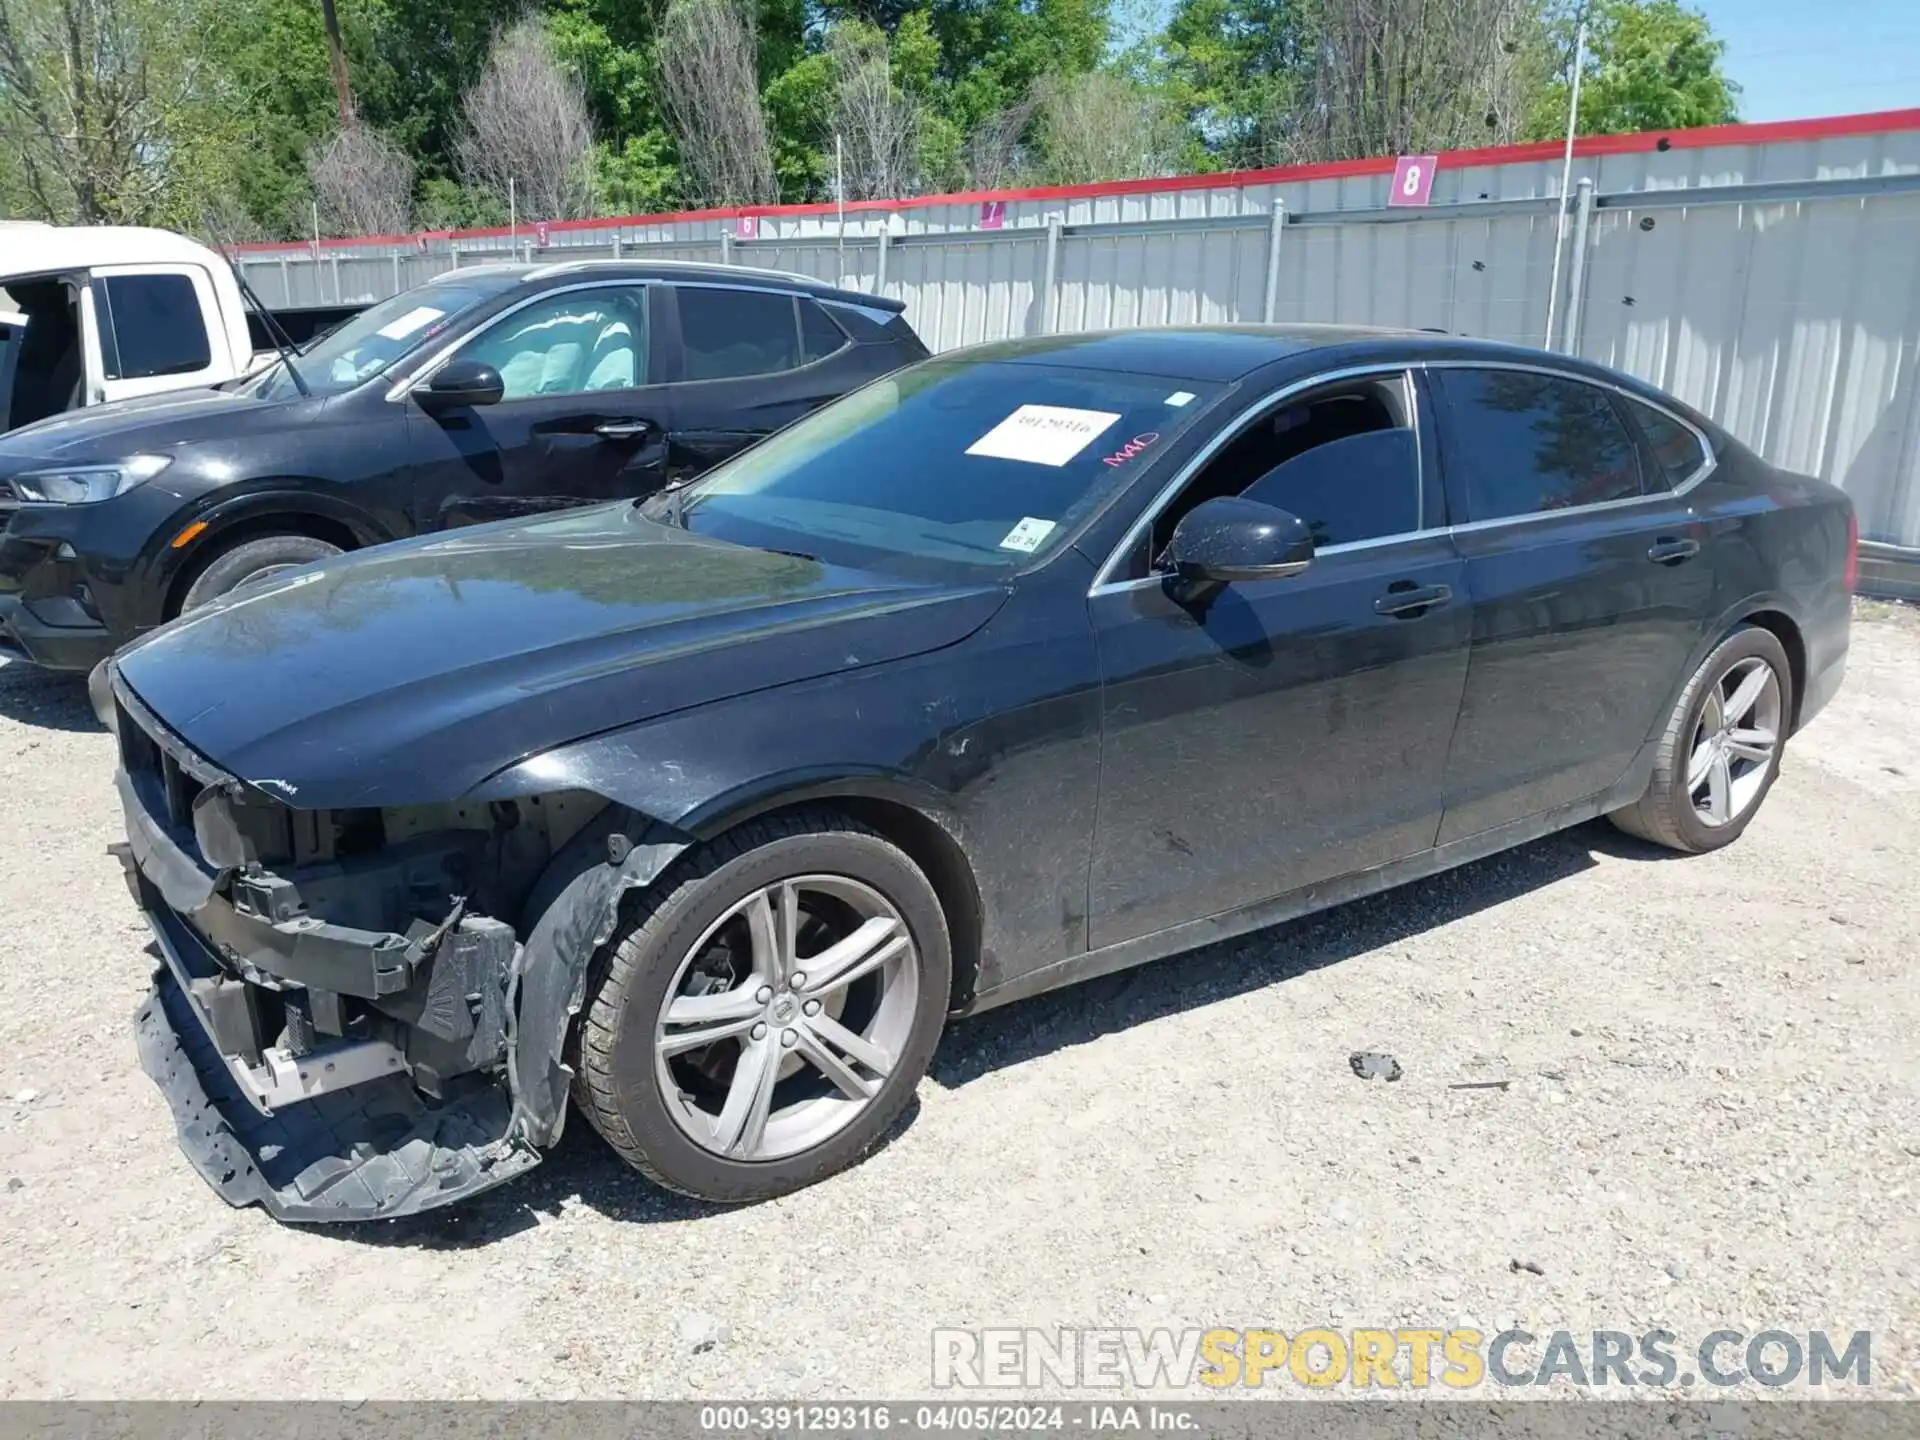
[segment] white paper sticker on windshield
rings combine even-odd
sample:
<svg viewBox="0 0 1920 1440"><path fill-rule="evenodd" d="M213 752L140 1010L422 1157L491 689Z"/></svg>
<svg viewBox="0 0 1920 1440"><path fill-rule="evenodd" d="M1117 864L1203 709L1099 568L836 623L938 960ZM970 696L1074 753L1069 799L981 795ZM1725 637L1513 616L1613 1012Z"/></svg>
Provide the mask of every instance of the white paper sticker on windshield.
<svg viewBox="0 0 1920 1440"><path fill-rule="evenodd" d="M1170 406L1182 407L1190 403L1196 398L1193 393L1184 391L1177 391L1167 396L1164 403Z"/></svg>
<svg viewBox="0 0 1920 1440"><path fill-rule="evenodd" d="M382 337L392 340L403 340L443 317L445 311L422 305L410 311L381 328L377 333Z"/></svg>
<svg viewBox="0 0 1920 1440"><path fill-rule="evenodd" d="M1065 465L1120 418L1119 414L1045 405L1029 404L1022 406L967 448L966 454L1015 460L1056 467Z"/></svg>
<svg viewBox="0 0 1920 1440"><path fill-rule="evenodd" d="M1023 517L1007 534L1000 543L1000 548L1030 553L1035 551L1057 524L1052 520Z"/></svg>

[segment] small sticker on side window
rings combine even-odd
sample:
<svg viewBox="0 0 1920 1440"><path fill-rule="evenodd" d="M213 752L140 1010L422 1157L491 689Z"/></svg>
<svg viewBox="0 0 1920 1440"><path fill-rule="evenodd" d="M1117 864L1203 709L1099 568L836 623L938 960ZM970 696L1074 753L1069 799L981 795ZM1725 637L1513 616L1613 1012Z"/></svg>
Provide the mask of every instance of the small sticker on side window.
<svg viewBox="0 0 1920 1440"><path fill-rule="evenodd" d="M966 448L969 455L1016 460L1058 468L1073 459L1121 417L1116 413L1026 403Z"/></svg>
<svg viewBox="0 0 1920 1440"><path fill-rule="evenodd" d="M1182 407L1192 402L1196 397L1193 393L1184 391L1176 391L1166 397L1164 403L1170 406Z"/></svg>
<svg viewBox="0 0 1920 1440"><path fill-rule="evenodd" d="M1000 548L1029 553L1034 552L1056 526L1055 521L1024 516L1007 534L1000 543Z"/></svg>

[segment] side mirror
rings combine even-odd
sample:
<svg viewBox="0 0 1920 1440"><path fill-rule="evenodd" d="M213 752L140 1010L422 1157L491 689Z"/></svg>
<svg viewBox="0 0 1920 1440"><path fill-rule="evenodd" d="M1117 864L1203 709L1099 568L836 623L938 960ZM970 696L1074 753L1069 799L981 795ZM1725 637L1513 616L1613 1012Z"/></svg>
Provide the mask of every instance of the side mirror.
<svg viewBox="0 0 1920 1440"><path fill-rule="evenodd" d="M494 405L504 398L504 382L496 368L479 361L455 358L440 368L427 385L412 392L414 400L431 415L462 407Z"/></svg>
<svg viewBox="0 0 1920 1440"><path fill-rule="evenodd" d="M1315 543L1308 525L1290 512L1236 496L1206 500L1185 515L1176 527L1162 559L1162 568L1171 572L1174 598L1183 604L1204 600L1229 583L1290 577L1304 571L1313 559Z"/></svg>

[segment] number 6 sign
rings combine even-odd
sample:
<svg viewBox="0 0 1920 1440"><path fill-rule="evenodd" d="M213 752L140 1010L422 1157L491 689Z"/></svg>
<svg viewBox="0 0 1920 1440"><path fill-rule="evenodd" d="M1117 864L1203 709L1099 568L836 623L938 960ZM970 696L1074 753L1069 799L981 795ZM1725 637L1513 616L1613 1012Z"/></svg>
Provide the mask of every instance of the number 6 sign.
<svg viewBox="0 0 1920 1440"><path fill-rule="evenodd" d="M1438 156L1433 155L1400 156L1397 160L1388 202L1388 206L1426 206L1429 201Z"/></svg>

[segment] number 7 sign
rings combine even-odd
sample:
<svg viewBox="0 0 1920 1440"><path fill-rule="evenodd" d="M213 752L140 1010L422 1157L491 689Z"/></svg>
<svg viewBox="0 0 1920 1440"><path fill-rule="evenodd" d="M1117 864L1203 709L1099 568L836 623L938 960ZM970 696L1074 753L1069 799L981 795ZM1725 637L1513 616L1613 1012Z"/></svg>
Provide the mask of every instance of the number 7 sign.
<svg viewBox="0 0 1920 1440"><path fill-rule="evenodd" d="M1438 157L1434 155L1399 156L1396 163L1390 194L1387 202L1389 206L1425 206L1429 203L1431 190Z"/></svg>

